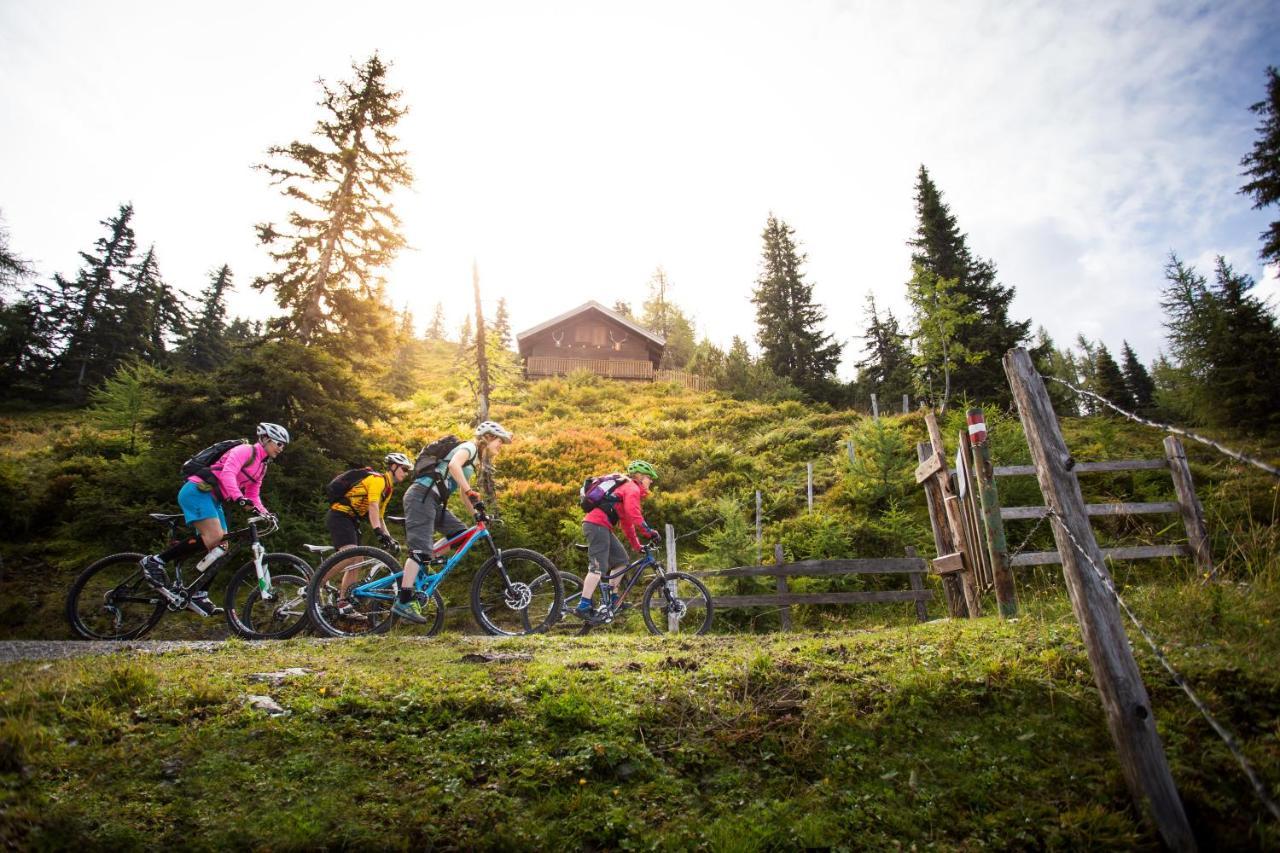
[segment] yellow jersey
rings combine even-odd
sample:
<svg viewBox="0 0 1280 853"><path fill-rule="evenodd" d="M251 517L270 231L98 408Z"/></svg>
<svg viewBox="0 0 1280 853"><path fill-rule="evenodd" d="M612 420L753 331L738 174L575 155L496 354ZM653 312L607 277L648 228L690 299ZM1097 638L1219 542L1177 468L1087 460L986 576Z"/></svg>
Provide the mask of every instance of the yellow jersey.
<svg viewBox="0 0 1280 853"><path fill-rule="evenodd" d="M394 488L394 484L391 478L384 474L372 473L360 481L346 493L345 502L336 502L330 505L333 510L358 517L366 516L370 502L379 504L381 511L385 512Z"/></svg>

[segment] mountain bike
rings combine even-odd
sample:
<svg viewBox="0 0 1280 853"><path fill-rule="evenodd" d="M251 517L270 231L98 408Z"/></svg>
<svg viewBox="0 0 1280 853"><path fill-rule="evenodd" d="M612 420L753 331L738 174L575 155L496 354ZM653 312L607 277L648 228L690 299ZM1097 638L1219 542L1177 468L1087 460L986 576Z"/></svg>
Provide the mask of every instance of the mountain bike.
<svg viewBox="0 0 1280 853"><path fill-rule="evenodd" d="M183 581L183 566L190 570L200 561L198 556L168 564L174 578L168 588L175 600L170 601L144 579L139 562L146 555L132 552L118 553L102 558L84 569L72 584L66 600L66 616L75 633L85 639L116 640L138 639L148 633L167 613L186 609L194 592L206 591L224 566L229 565L233 554L230 550L188 582ZM312 569L307 562L289 553L268 553L260 540L279 529L274 519L256 515L247 520L245 528L227 533L224 543L247 541L253 557L233 574L226 590L224 609L229 628L234 634L247 639L285 639L293 636L307 626L305 595ZM167 541L175 541L184 518L182 514L151 513L148 517L168 528Z"/></svg>
<svg viewBox="0 0 1280 853"><path fill-rule="evenodd" d="M585 635L598 626L611 623L633 607L625 600L649 569L654 575L641 593L640 608L646 626L651 634L706 634L711 627L714 611L711 595L701 580L685 572L667 571L655 555L660 538L655 536L643 544L641 555L625 566L610 572L602 572L601 581L593 598L592 616L581 623L578 634ZM565 621L577 619L571 613L581 599L581 578L569 572L561 572L565 605ZM576 549L586 552L586 544L575 543ZM617 601L611 600L616 591Z"/></svg>
<svg viewBox="0 0 1280 853"><path fill-rule="evenodd" d="M433 543L431 563L419 566L413 594L428 622L422 629L428 637L439 633L444 621L444 601L437 587L479 541L487 542L492 556L478 569L471 585L470 606L477 623L487 634L513 636L544 632L559 619L564 601L559 571L546 556L525 548L499 549L489 528L491 520L482 510L476 516L474 525L453 536ZM400 585L402 566L392 555L377 547L357 546L332 553L317 567L308 591L308 612L313 626L332 637L347 637L386 633L397 619L392 612ZM338 602L344 596L356 613L346 616L338 611ZM403 517L390 516L387 520L403 524ZM321 546L308 546L311 551L329 551Z"/></svg>

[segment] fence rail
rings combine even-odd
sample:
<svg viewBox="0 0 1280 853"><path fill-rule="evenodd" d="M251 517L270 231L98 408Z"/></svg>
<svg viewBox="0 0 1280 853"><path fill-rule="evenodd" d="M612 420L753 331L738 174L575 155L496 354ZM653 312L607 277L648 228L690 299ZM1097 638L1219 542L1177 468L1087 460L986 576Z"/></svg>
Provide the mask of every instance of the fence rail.
<svg viewBox="0 0 1280 853"><path fill-rule="evenodd" d="M586 370L606 378L652 380L655 372L652 363L646 360L614 359L592 359L544 356L530 356L526 361L525 372L528 377L541 377L563 375L581 370Z"/></svg>

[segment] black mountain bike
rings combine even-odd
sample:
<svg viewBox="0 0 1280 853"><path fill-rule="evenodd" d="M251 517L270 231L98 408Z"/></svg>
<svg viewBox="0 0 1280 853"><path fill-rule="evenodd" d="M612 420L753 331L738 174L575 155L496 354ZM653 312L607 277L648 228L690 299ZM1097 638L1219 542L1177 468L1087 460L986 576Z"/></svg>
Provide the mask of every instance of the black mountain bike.
<svg viewBox="0 0 1280 853"><path fill-rule="evenodd" d="M80 574L70 588L66 603L66 617L75 633L85 639L112 640L138 639L150 631L167 613L185 610L193 593L207 591L220 570L230 563L233 552L229 551L189 582L183 581L183 568L193 569L201 557L190 558L167 565L172 577L169 590L177 600L171 602L144 580L139 561L146 555L131 552L112 554L93 563ZM247 639L284 639L295 635L307 626L306 592L311 573L309 563L289 553L267 553L260 539L278 530L276 523L265 516L249 517L245 528L228 533L225 542L247 541L253 556L232 575L225 593L225 615L231 632ZM153 513L149 517L168 528L167 541L176 541L184 515Z"/></svg>
<svg viewBox="0 0 1280 853"><path fill-rule="evenodd" d="M709 632L713 619L713 602L709 592L701 580L684 572L666 570L655 555L660 538L655 536L644 544L642 554L629 564L610 573L605 572L594 596L591 618L581 621L572 612L581 599L581 579L572 573L560 571L564 590L565 614L562 618L562 627L571 627L578 622L578 635L585 635L595 627L613 622L633 606L625 599L648 570L652 569L654 575L641 593L640 608L647 629L653 634L686 634L701 635ZM603 590L605 583L618 598L616 603L605 597ZM575 548L586 552L586 544L576 543Z"/></svg>

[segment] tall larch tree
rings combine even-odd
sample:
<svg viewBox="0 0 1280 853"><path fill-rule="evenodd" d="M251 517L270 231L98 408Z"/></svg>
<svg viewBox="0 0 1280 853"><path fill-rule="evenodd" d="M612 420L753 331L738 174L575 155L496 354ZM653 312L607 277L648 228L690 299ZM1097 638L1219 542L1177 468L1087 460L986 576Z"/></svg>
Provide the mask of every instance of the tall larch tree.
<svg viewBox="0 0 1280 853"><path fill-rule="evenodd" d="M1258 137L1251 152L1242 159L1241 165L1246 167L1243 175L1251 179L1240 189L1241 193L1251 196L1256 210L1280 202L1280 71L1275 67L1267 67L1266 98L1250 106L1250 110L1261 118L1261 124L1257 127ZM1263 245L1259 255L1264 263L1280 263L1280 219L1270 223L1269 228L1260 235Z"/></svg>
<svg viewBox="0 0 1280 853"><path fill-rule="evenodd" d="M279 268L253 281L255 289L274 289L278 305L289 310L288 323L291 330L304 344L342 329L350 320L338 295L345 292L371 299L376 271L388 265L406 243L389 199L395 187L411 185L412 175L393 130L407 110L399 105L402 93L387 87L388 67L376 53L361 65L353 65L354 79L332 87L321 80L323 117L318 121L312 141L299 141L267 149L274 161L259 166L297 207L289 213L287 226L265 223L257 226L257 236Z"/></svg>
<svg viewBox="0 0 1280 853"><path fill-rule="evenodd" d="M805 281L801 267L807 259L799 250L791 227L770 213L761 236L763 242L760 271L751 299L756 307L757 339L762 349L762 360L775 374L789 380L810 395L823 396L833 379L839 363L842 347L831 335L820 331L826 313L813 300L813 285Z"/></svg>
<svg viewBox="0 0 1280 853"><path fill-rule="evenodd" d="M999 283L995 264L972 253L954 215L925 167L920 165L916 188L917 233L908 243L913 248L912 265L943 280L954 281L954 292L963 299L964 312L973 318L957 325L955 345L971 357L953 364L952 389L972 399L995 402L1007 402L1012 398L1001 365L1001 357L1010 348L1024 344L1029 338L1030 320L1014 321L1009 318L1009 308L1015 293L1015 288Z"/></svg>
<svg viewBox="0 0 1280 853"><path fill-rule="evenodd" d="M662 337L665 343L661 367L668 369L685 367L693 351L695 338L693 324L679 307L671 299L672 286L664 269L659 266L649 281L650 299L644 303L641 324Z"/></svg>
<svg viewBox="0 0 1280 853"><path fill-rule="evenodd" d="M226 309L226 294L233 286L233 274L229 266L225 264L210 274L211 282L201 295L199 314L194 317L179 350L180 357L187 366L196 371L208 371L222 366L230 356L231 349L227 334Z"/></svg>

